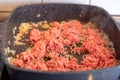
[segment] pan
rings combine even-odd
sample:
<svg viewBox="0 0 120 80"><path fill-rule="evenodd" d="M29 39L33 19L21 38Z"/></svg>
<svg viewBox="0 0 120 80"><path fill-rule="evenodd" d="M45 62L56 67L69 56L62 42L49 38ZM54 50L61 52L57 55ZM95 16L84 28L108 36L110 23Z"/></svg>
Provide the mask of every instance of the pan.
<svg viewBox="0 0 120 80"><path fill-rule="evenodd" d="M13 35L14 37L13 30L14 28L19 26L22 22L28 22L32 21L33 22L37 22L41 21L46 20L49 22L56 21L65 21L75 19L82 21L84 23L90 22L94 23L109 36L110 40L113 42L116 54L116 59L120 60L120 32L113 18L103 9L102 8L90 5L74 4L32 4L28 5L24 5L19 7L14 10L6 21L2 24L1 23L0 32L0 42L1 48L0 46L0 51L2 58L3 61L6 67L11 80L119 80L120 72L120 67L119 65L111 68L100 69L96 70L83 71L73 72L51 72L35 71L27 70L16 67L11 65L8 60L8 57L12 57L14 55L10 54L5 54L4 48L8 47L13 50L16 50L17 52L18 53L24 50L27 46L16 46L12 44L14 41ZM39 13L40 17L36 17ZM18 29L17 30L18 32Z"/></svg>

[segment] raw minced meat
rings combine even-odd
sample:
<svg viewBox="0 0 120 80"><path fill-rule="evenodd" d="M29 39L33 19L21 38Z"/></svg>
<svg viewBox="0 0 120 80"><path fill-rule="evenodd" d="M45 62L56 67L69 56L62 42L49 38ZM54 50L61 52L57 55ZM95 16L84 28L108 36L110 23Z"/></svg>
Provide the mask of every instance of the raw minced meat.
<svg viewBox="0 0 120 80"><path fill-rule="evenodd" d="M56 21L50 23L46 23L49 27L48 29L44 31L40 31L39 28L35 27L32 28L30 32L29 39L30 44L32 45L30 49L20 53L15 56L17 57L12 59L12 64L15 66L22 68L41 71L65 71L63 72L70 71L78 71L93 70L103 68L112 67L116 65L117 65L117 60L116 60L114 55L115 53L112 45L110 48L108 44L112 42L108 39L108 37L105 39L103 38L105 34L103 36L103 32L96 28L90 23L83 25L77 20L71 20L67 22L64 22L60 23ZM79 59L74 55L81 56L81 60L79 57ZM34 25L38 25L37 23L35 24L34 22ZM28 25L33 26L32 24L30 25L30 24ZM105 42L108 41L109 43L107 43Z"/></svg>

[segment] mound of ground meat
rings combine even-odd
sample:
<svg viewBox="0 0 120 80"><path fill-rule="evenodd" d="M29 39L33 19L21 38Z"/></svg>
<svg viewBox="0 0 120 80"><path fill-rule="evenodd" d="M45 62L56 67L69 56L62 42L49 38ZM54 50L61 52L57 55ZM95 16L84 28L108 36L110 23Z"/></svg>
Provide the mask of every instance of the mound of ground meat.
<svg viewBox="0 0 120 80"><path fill-rule="evenodd" d="M48 30L42 31L41 31L37 28L33 28L30 32L29 40L31 45L31 48L26 50L27 51L21 52L22 53L16 55L16 59L15 57L12 62L13 64L14 65L21 68L34 70L43 71L64 71L62 72L71 71L78 71L93 70L103 68L112 67L116 65L117 65L117 60L116 60L114 55L115 53L113 47L109 46L109 44L106 44L106 41L110 41L108 39L104 39L103 33L98 29L96 28L94 28L88 25L85 26L80 23L80 21L76 20L71 20L67 22L58 23L60 22L52 22L49 24L50 26ZM80 56L82 57L78 58L74 55Z"/></svg>

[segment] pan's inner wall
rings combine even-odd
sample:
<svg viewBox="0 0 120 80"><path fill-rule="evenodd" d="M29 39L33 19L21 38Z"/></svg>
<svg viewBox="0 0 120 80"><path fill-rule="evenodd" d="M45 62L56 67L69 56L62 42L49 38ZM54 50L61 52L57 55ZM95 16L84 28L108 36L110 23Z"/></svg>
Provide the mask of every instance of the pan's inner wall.
<svg viewBox="0 0 120 80"><path fill-rule="evenodd" d="M20 7L15 10L12 14L8 20L6 25L4 29L5 33L4 38L5 36L4 42L3 40L4 46L5 48L9 46L10 48L11 49L18 51L16 52L18 53L26 49L22 46L17 46L13 45L14 41L13 35L14 37L13 30L14 28L19 26L22 22L28 22L32 21L33 22L37 22L41 21L46 20L49 22L56 21L62 21L66 20L77 19L81 21L84 23L89 22L89 21L97 24L97 26L105 32L113 42L114 44L115 49L117 56L118 59L120 59L120 37L120 33L117 27L108 13L107 13L102 9L97 7L86 5L81 5L63 4L40 4L36 5L29 5ZM11 44L9 45L8 44L9 40ZM38 14L39 16L39 17L37 16ZM11 56L10 54L9 56ZM8 55L7 56L8 58Z"/></svg>

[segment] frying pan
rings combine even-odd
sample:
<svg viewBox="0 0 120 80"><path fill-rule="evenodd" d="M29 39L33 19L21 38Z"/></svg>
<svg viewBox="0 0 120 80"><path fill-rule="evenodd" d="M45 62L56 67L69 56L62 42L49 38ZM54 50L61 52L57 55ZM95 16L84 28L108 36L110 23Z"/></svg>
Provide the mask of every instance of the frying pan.
<svg viewBox="0 0 120 80"><path fill-rule="evenodd" d="M9 54L5 54L4 48L8 47L13 50L16 50L17 54L18 53L24 50L28 46L17 46L13 45L14 40L13 35L14 37L13 30L14 28L19 26L22 22L31 22L29 21L36 22L46 20L49 22L56 21L65 21L73 19L76 19L82 21L82 23L85 23L90 22L94 23L109 36L110 40L113 42L116 53L116 59L120 60L120 32L113 18L103 9L102 8L90 5L72 4L30 4L32 5L27 5L21 6L15 9L6 21L2 24L1 23L0 32L0 46L1 44L0 50L2 57L2 59L4 63L7 68L8 73L10 76L11 80L119 80L120 72L120 67L119 65L111 68L100 69L96 70L83 71L73 72L52 72L34 71L22 69L11 65L8 60L8 57L13 57L13 55L8 53ZM40 17L36 17L39 13ZM17 27L16 34L18 30L18 28Z"/></svg>

